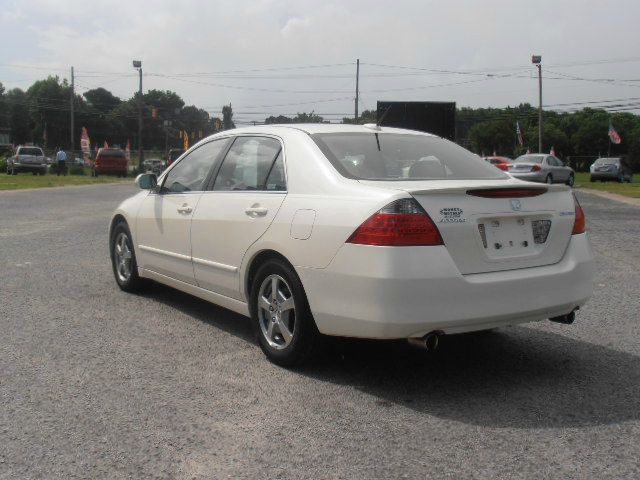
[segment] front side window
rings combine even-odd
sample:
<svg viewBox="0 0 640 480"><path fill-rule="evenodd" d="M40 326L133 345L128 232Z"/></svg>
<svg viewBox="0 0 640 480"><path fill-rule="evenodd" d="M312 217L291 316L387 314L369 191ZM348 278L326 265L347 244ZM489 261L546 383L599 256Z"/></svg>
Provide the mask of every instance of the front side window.
<svg viewBox="0 0 640 480"><path fill-rule="evenodd" d="M171 169L168 173L161 189L162 193L178 193L203 190L203 186L204 182L216 161L228 144L229 139L220 139L207 143L192 151Z"/></svg>
<svg viewBox="0 0 640 480"><path fill-rule="evenodd" d="M266 137L237 137L226 156L217 175L213 188L214 191L267 190L267 178L273 173L272 189L277 190L276 172L273 172L277 158L281 150L281 145L278 140Z"/></svg>
<svg viewBox="0 0 640 480"><path fill-rule="evenodd" d="M452 142L436 137L421 135L386 133L354 133L329 133L312 135L313 139L329 160L342 175L348 178L371 180L415 180L458 179L508 179L508 175L484 161L476 155Z"/></svg>

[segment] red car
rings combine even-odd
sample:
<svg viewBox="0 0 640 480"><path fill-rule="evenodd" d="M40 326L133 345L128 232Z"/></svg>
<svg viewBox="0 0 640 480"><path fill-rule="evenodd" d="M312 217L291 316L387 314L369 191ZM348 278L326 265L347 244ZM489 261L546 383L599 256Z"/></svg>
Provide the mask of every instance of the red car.
<svg viewBox="0 0 640 480"><path fill-rule="evenodd" d="M110 174L125 177L127 176L128 168L128 162L124 150L117 148L100 148L95 159L93 171L94 176L105 174Z"/></svg>
<svg viewBox="0 0 640 480"><path fill-rule="evenodd" d="M504 171L508 171L508 167L513 160L507 157L497 156L492 156L490 157L484 157L484 160L490 163L500 169Z"/></svg>

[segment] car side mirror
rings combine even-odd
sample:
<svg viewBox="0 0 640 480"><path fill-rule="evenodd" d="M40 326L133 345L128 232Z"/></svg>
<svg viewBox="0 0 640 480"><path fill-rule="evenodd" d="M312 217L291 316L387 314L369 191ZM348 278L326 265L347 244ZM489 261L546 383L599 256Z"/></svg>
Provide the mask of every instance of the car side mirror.
<svg viewBox="0 0 640 480"><path fill-rule="evenodd" d="M144 174L140 174L136 177L135 182L137 186L141 189L145 190L149 190L154 189L157 185L157 178L155 174L151 173L146 173Z"/></svg>

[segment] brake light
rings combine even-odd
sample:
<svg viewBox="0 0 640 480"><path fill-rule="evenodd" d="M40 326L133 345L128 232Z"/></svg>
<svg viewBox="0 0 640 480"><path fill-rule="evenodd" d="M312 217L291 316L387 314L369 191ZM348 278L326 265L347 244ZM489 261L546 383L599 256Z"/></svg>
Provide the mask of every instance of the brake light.
<svg viewBox="0 0 640 480"><path fill-rule="evenodd" d="M408 198L395 201L386 206L374 214L358 227L348 239L346 243L380 246L424 246L443 245L443 240L434 222L419 204L413 199Z"/></svg>
<svg viewBox="0 0 640 480"><path fill-rule="evenodd" d="M492 188L490 189L481 189L467 190L467 194L469 195L486 198L518 198L533 197L541 195L547 192L547 188Z"/></svg>
<svg viewBox="0 0 640 480"><path fill-rule="evenodd" d="M577 199L574 194L575 213L575 217L574 224L572 232L572 235L584 233L586 230L586 220L584 212Z"/></svg>
<svg viewBox="0 0 640 480"><path fill-rule="evenodd" d="M532 172L541 171L541 166L537 164L536 164L532 166L531 170Z"/></svg>

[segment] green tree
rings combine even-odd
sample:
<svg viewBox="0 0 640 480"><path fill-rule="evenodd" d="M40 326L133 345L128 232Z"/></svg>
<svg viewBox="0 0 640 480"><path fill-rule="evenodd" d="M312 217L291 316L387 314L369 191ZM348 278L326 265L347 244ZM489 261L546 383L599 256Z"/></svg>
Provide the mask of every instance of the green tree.
<svg viewBox="0 0 640 480"><path fill-rule="evenodd" d="M86 91L83 95L88 105L92 107L97 111L104 114L111 112L115 108L123 101L114 95L109 91L101 87Z"/></svg>
<svg viewBox="0 0 640 480"><path fill-rule="evenodd" d="M222 111L223 117L222 124L223 130L226 130L235 128L235 125L233 121L233 111L230 103L229 105L223 106Z"/></svg>
<svg viewBox="0 0 640 480"><path fill-rule="evenodd" d="M287 117L283 115L280 115L276 117L275 116L271 116L265 119L265 124L286 124L293 123L293 119L289 117Z"/></svg>
<svg viewBox="0 0 640 480"><path fill-rule="evenodd" d="M16 88L9 91L5 96L11 139L14 144L22 144L32 140L32 123L29 115L28 100L26 93L20 89Z"/></svg>

